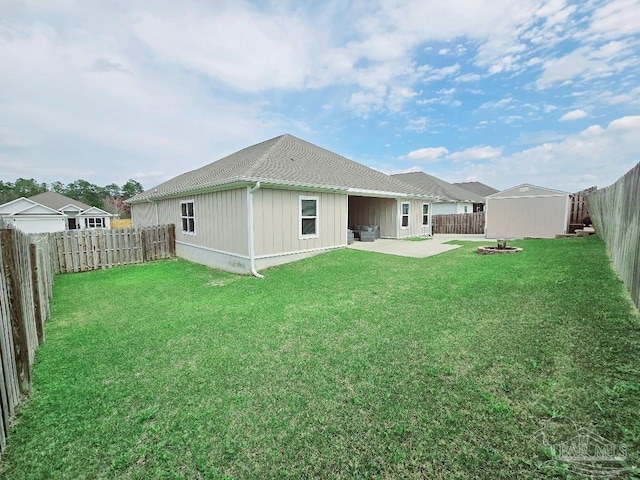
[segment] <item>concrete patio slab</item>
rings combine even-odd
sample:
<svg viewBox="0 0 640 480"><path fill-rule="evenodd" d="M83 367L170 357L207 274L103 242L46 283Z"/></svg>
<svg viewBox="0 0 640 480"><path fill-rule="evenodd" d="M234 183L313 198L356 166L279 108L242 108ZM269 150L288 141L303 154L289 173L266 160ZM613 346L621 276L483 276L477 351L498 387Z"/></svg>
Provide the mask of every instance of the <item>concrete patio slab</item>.
<svg viewBox="0 0 640 480"><path fill-rule="evenodd" d="M485 238L484 235L453 235L437 234L433 238L422 241L417 241L386 239L377 239L373 242L364 242L356 241L347 247L353 249L416 258L424 258L455 249L461 246L444 243L454 240L467 241L479 241L493 243Z"/></svg>

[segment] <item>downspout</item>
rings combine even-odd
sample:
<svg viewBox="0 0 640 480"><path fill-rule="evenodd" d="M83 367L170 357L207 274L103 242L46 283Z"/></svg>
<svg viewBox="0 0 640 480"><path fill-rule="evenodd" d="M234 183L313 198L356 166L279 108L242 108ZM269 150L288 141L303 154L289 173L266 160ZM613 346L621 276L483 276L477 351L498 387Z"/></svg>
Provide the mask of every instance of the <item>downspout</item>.
<svg viewBox="0 0 640 480"><path fill-rule="evenodd" d="M257 272L255 265L254 238L254 230L253 193L260 188L261 184L259 180L253 188L247 187L248 220L248 241L250 265L250 273L257 278L262 279L265 277Z"/></svg>

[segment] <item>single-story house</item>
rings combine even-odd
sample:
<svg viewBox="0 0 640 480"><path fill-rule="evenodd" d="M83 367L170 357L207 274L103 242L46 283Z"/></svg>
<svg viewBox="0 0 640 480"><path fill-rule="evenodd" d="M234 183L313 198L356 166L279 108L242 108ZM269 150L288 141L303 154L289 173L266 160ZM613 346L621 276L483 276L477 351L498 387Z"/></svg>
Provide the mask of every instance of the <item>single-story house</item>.
<svg viewBox="0 0 640 480"><path fill-rule="evenodd" d="M554 238L556 234L567 233L571 201L569 193L557 190L526 184L522 184L491 195L486 198L486 213L485 234L486 238L522 238L526 237L545 238Z"/></svg>
<svg viewBox="0 0 640 480"><path fill-rule="evenodd" d="M61 231L69 229L110 228L110 222L111 214L96 207L93 207L55 192L45 192L28 198L23 197L0 205L0 226L4 228L9 227L19 229L27 233L47 233Z"/></svg>
<svg viewBox="0 0 640 480"><path fill-rule="evenodd" d="M0 206L0 228L13 228L18 229L26 233L45 233L61 231L65 230L66 214L38 203L24 197L6 203Z"/></svg>
<svg viewBox="0 0 640 480"><path fill-rule="evenodd" d="M303 258L347 245L347 230L362 225L377 226L381 237L398 239L406 237L430 235L432 197L390 176L291 135L286 134L246 148L196 170L185 173L129 199L133 226L176 223L176 251L178 256L200 263L232 272L257 274L257 270Z"/></svg>
<svg viewBox="0 0 640 480"><path fill-rule="evenodd" d="M495 193L499 193L499 190L480 182L476 181L471 181L469 182L456 182L452 184L481 196L482 197L486 197Z"/></svg>
<svg viewBox="0 0 640 480"><path fill-rule="evenodd" d="M453 214L470 213L479 211L483 211L484 200L484 196L472 192L421 171L391 175L396 179L414 186L420 189L423 193L437 197L441 200L437 203L433 203L433 214Z"/></svg>
<svg viewBox="0 0 640 480"><path fill-rule="evenodd" d="M28 198L33 201L63 213L67 216L66 220L65 229L71 230L80 229L105 228L110 229L110 221L113 215L97 207L94 207L56 192L52 191L47 191Z"/></svg>

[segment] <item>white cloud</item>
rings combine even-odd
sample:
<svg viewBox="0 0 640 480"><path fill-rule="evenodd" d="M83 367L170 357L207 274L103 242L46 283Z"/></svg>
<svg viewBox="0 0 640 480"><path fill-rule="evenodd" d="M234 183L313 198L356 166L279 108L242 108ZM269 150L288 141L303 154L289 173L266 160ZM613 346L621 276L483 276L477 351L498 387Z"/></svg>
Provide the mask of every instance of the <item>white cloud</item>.
<svg viewBox="0 0 640 480"><path fill-rule="evenodd" d="M636 87L623 93L615 94L606 91L603 95L604 99L607 103L614 105L625 104L640 104L640 87Z"/></svg>
<svg viewBox="0 0 640 480"><path fill-rule="evenodd" d="M488 162L465 162L458 166L453 164L447 174L451 178L464 178L470 169L483 182L498 188L506 188L522 183L529 183L574 192L592 185L597 181L600 188L612 183L637 163L640 153L640 116L628 116L613 120L607 126L593 125L576 134L566 136L557 141L551 141L504 156L494 157Z"/></svg>
<svg viewBox="0 0 640 480"><path fill-rule="evenodd" d="M596 34L608 38L618 38L624 35L632 35L640 32L640 2L632 0L613 0L598 8L594 12L592 18L591 30Z"/></svg>
<svg viewBox="0 0 640 480"><path fill-rule="evenodd" d="M347 103L349 109L360 115L365 116L372 112L383 108L385 99L386 92L378 92L368 91L370 92L362 91L352 93Z"/></svg>
<svg viewBox="0 0 640 480"><path fill-rule="evenodd" d="M555 84L569 81L589 79L609 76L619 72L633 65L637 65L640 61L633 56L633 51L628 43L620 41L612 41L598 47L590 45L582 46L564 56L543 62L543 72L536 84L539 89L545 89Z"/></svg>
<svg viewBox="0 0 640 480"><path fill-rule="evenodd" d="M493 65L489 69L489 74L495 74L513 70L515 68L516 62L522 57L515 55L517 56L511 55L506 55L500 59Z"/></svg>
<svg viewBox="0 0 640 480"><path fill-rule="evenodd" d="M406 87L398 86L394 86L391 90L388 97L386 104L388 109L392 112L396 112L401 110L406 101L417 96L422 92L417 92L410 88Z"/></svg>
<svg viewBox="0 0 640 480"><path fill-rule="evenodd" d="M309 52L313 51L314 35L307 23L294 15L271 15L245 8L232 11L208 12L178 9L170 15L161 15L143 11L135 13L136 21L133 25L133 30L140 40L147 44L158 58L186 67L220 81L236 89L253 92L274 88L302 88L311 68Z"/></svg>
<svg viewBox="0 0 640 480"><path fill-rule="evenodd" d="M28 144L21 148L0 154L0 170L5 178L27 175L37 178L71 181L80 175L95 183L123 182L131 176L130 166L148 161L154 171L165 171L169 175L176 175L191 162L193 169L217 153L228 153L230 148L246 145L247 141L258 140L274 130L276 123L259 117L260 105L247 105L203 95L202 87L185 77L152 70L123 53L116 41L102 45L99 34L95 40L70 41L55 30L41 25L16 30L14 35L0 39L0 63L11 66L0 75L0 91L9 92L0 115L0 123L13 132L13 139L28 139ZM214 136L220 139L212 145ZM176 158L187 159L182 164Z"/></svg>
<svg viewBox="0 0 640 480"><path fill-rule="evenodd" d="M629 116L614 120L606 127L595 125L589 127L577 134L568 136L561 142L549 142L514 154L503 160L502 169L510 163L511 169L518 168L522 170L520 177L528 176L535 181L543 180L547 184L558 186L558 178L572 178L568 174L579 166L578 173L592 175L607 182L612 182L625 171L627 167L635 164L640 153L640 146L637 141L640 136L640 116ZM623 166L623 170L612 169L613 163L601 159L615 159L615 165Z"/></svg>
<svg viewBox="0 0 640 480"><path fill-rule="evenodd" d="M460 69L460 65L456 63L456 64L441 68L435 69L428 67L426 69L426 74L424 80L425 83L441 80L457 73Z"/></svg>
<svg viewBox="0 0 640 480"><path fill-rule="evenodd" d="M447 55L449 53L449 49L445 48L443 48L438 51L439 56L440 55Z"/></svg>
<svg viewBox="0 0 640 480"><path fill-rule="evenodd" d="M426 129L428 122L427 118L423 116L416 119L413 119L409 121L409 125L405 128L407 130L419 132L424 132Z"/></svg>
<svg viewBox="0 0 640 480"><path fill-rule="evenodd" d="M502 152L502 147L480 146L474 146L461 151L454 152L447 157L448 159L456 161L479 160L484 160L496 158L500 156Z"/></svg>
<svg viewBox="0 0 640 480"><path fill-rule="evenodd" d="M481 76L477 74L463 74L455 78L455 81L460 83L475 82L481 80Z"/></svg>
<svg viewBox="0 0 640 480"><path fill-rule="evenodd" d="M559 121L568 121L582 119L587 117L587 113L583 110L582 109L578 109L566 113L560 117Z"/></svg>
<svg viewBox="0 0 640 480"><path fill-rule="evenodd" d="M467 50L465 46L461 44L457 44L455 48L455 54L459 56L463 55L465 54Z"/></svg>
<svg viewBox="0 0 640 480"><path fill-rule="evenodd" d="M411 151L406 155L400 158L405 159L416 161L423 163L431 163L436 162L440 160L449 153L448 149L444 147L427 147Z"/></svg>
<svg viewBox="0 0 640 480"><path fill-rule="evenodd" d="M497 101L492 101L486 102L479 107L481 109L489 109L514 108L512 104L516 101L513 97L509 96L501 99Z"/></svg>

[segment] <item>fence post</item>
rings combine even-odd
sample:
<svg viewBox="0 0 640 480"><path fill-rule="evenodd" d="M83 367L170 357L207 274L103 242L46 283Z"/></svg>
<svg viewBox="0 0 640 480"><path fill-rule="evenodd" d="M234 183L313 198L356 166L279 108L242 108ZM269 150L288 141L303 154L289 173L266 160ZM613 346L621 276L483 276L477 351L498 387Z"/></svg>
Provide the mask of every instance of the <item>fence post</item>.
<svg viewBox="0 0 640 480"><path fill-rule="evenodd" d="M39 275L37 251L37 247L35 243L30 243L29 247L31 268L32 286L32 291L34 307L35 320L38 343L40 346L44 341L44 334L43 321L42 306L40 300L41 298L39 288Z"/></svg>
<svg viewBox="0 0 640 480"><path fill-rule="evenodd" d="M170 224L169 227L169 250L171 258L175 257L176 253L176 241L175 224Z"/></svg>
<svg viewBox="0 0 640 480"><path fill-rule="evenodd" d="M147 252L146 237L146 233L144 228L143 228L141 229L140 230L140 240L142 248L142 261L143 263L147 261Z"/></svg>
<svg viewBox="0 0 640 480"><path fill-rule="evenodd" d="M19 269L16 249L14 239L14 230L6 229L0 230L0 238L2 243L5 274L7 281L7 285L12 332L17 374L18 378L19 389L22 394L28 394L30 390L31 380L28 341L22 305L20 282L18 271Z"/></svg>

